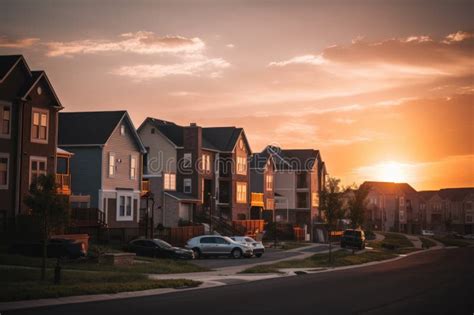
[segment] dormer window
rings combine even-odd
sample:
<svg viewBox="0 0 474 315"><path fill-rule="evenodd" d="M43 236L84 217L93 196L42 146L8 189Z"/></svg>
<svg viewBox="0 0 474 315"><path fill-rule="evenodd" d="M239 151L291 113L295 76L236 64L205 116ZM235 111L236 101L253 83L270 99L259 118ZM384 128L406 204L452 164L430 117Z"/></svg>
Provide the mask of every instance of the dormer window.
<svg viewBox="0 0 474 315"><path fill-rule="evenodd" d="M125 130L125 125L121 125L120 128L120 133L123 137L124 136L126 131Z"/></svg>

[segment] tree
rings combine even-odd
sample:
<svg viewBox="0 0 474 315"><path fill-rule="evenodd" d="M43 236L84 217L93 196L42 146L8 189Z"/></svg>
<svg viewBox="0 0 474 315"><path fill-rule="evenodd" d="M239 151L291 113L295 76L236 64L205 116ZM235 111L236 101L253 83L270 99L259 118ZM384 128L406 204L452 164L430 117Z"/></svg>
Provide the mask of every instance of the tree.
<svg viewBox="0 0 474 315"><path fill-rule="evenodd" d="M352 228L358 228L364 225L365 217L365 213L367 209L368 205L367 197L370 191L370 186L366 185L362 186L352 188L353 195L349 198L347 206L349 214L349 218L351 221Z"/></svg>
<svg viewBox="0 0 474 315"><path fill-rule="evenodd" d="M29 193L25 198L24 203L31 209L31 213L39 224L42 233L42 257L41 280L45 280L47 251L47 244L52 232L59 228L63 227L67 223L68 217L69 207L66 199L56 193L56 185L54 175L40 175L34 180L30 186Z"/></svg>
<svg viewBox="0 0 474 315"><path fill-rule="evenodd" d="M320 207L324 215L328 229L329 253L329 263L333 262L332 261L332 252L331 237L331 233L333 229L336 225L338 221L344 217L344 211L342 208L343 203L341 193L340 183L340 179L334 178L329 178L325 186L321 192L320 197L321 202Z"/></svg>

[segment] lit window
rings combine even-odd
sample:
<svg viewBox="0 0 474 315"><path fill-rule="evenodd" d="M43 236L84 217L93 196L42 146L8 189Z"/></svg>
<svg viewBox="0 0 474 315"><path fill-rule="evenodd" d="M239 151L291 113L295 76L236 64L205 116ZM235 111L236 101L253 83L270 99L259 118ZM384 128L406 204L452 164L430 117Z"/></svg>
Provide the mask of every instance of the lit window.
<svg viewBox="0 0 474 315"><path fill-rule="evenodd" d="M237 156L237 174L246 175L247 173L247 157Z"/></svg>
<svg viewBox="0 0 474 315"><path fill-rule="evenodd" d="M192 191L192 183L190 178L185 178L183 182L184 190L183 188L184 193L191 193Z"/></svg>
<svg viewBox="0 0 474 315"><path fill-rule="evenodd" d="M108 171L109 177L111 177L115 176L116 170L115 155L113 153L109 153L109 162Z"/></svg>
<svg viewBox="0 0 474 315"><path fill-rule="evenodd" d="M164 190L176 190L176 174L169 173L165 173L164 176Z"/></svg>
<svg viewBox="0 0 474 315"><path fill-rule="evenodd" d="M207 172L210 172L211 169L210 164L210 155L208 154L203 154L202 157L202 169Z"/></svg>
<svg viewBox="0 0 474 315"><path fill-rule="evenodd" d="M130 178L132 179L136 179L137 177L137 161L136 157L132 156L131 155L130 166Z"/></svg>
<svg viewBox="0 0 474 315"><path fill-rule="evenodd" d="M125 125L121 125L120 128L120 133L122 136L125 135Z"/></svg>
<svg viewBox="0 0 474 315"><path fill-rule="evenodd" d="M266 210L274 210L274 199L267 199L266 202Z"/></svg>
<svg viewBox="0 0 474 315"><path fill-rule="evenodd" d="M6 136L10 135L11 123L11 110L10 106L4 105L5 106L0 106L0 115L1 120L0 121L0 136Z"/></svg>
<svg viewBox="0 0 474 315"><path fill-rule="evenodd" d="M8 154L6 154L0 153L0 189L8 189L8 184L9 166L9 158Z"/></svg>
<svg viewBox="0 0 474 315"><path fill-rule="evenodd" d="M312 194L312 207L317 207L319 206L319 202L318 193L314 192Z"/></svg>
<svg viewBox="0 0 474 315"><path fill-rule="evenodd" d="M246 203L247 201L247 184L243 182L237 182L236 185L237 185L237 189L236 202L239 203Z"/></svg>
<svg viewBox="0 0 474 315"><path fill-rule="evenodd" d="M48 110L34 109L33 108L32 113L31 138L33 142L47 142L48 128Z"/></svg>
<svg viewBox="0 0 474 315"><path fill-rule="evenodd" d="M190 153L184 153L183 160L183 167L186 168L190 168L192 164L192 154Z"/></svg>
<svg viewBox="0 0 474 315"><path fill-rule="evenodd" d="M268 191L272 191L273 189L273 175L266 175L266 190Z"/></svg>
<svg viewBox="0 0 474 315"><path fill-rule="evenodd" d="M38 176L42 175L46 175L47 173L47 159L44 157L31 157L30 160L30 184L35 181Z"/></svg>

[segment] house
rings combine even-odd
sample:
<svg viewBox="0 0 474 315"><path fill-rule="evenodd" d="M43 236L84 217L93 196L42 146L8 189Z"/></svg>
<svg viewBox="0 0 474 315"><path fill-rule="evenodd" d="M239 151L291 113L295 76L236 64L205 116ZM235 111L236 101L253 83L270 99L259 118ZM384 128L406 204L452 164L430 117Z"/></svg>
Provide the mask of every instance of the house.
<svg viewBox="0 0 474 315"><path fill-rule="evenodd" d="M453 230L463 234L472 234L474 230L474 210L473 206L474 200L474 188L447 188L439 190L439 194L446 204L446 215L445 215L447 227L451 230Z"/></svg>
<svg viewBox="0 0 474 315"><path fill-rule="evenodd" d="M127 112L123 111L103 111L101 112L67 112L59 114L59 139L58 144L62 150L66 150L74 155L70 162L72 194L77 197L70 201L78 207L85 203L84 207L99 209L107 228L112 235L123 235L126 239L138 235L139 205L141 190L142 158L146 151ZM87 199L81 200L80 196L91 196Z"/></svg>
<svg viewBox="0 0 474 315"><path fill-rule="evenodd" d="M264 219L268 222L274 222L275 198L274 183L275 163L272 152L264 150L262 152L253 154L250 161L250 177L251 205L250 219Z"/></svg>
<svg viewBox="0 0 474 315"><path fill-rule="evenodd" d="M447 205L445 201L440 195L438 191L432 190L434 191L419 191L418 194L420 198L420 211L422 214L422 228L435 231L445 231L446 215L446 209Z"/></svg>
<svg viewBox="0 0 474 315"><path fill-rule="evenodd" d="M372 229L386 231L392 231L410 233L417 233L421 230L422 216L419 207L420 200L415 189L406 183L380 182L370 181L366 181L360 187L369 186L370 191L367 197L369 201L368 210L366 217L367 226Z"/></svg>
<svg viewBox="0 0 474 315"><path fill-rule="evenodd" d="M7 56L0 56L0 231L5 231L7 226L12 227L15 218L19 215L28 214L28 209L23 201L34 178L42 174L55 174L56 170L57 130L58 112L63 108L45 72L31 70L23 56L19 55L11 55Z"/></svg>
<svg viewBox="0 0 474 315"><path fill-rule="evenodd" d="M244 130L236 127L202 127L192 123L188 126L181 126L171 122L153 118L147 118L137 130L148 151L146 158L144 178L148 181L149 188L153 195L156 206L153 210L155 222L167 227L174 227L180 223L197 221L199 217L213 215L230 221L249 217L249 184L248 159L251 152Z"/></svg>
<svg viewBox="0 0 474 315"><path fill-rule="evenodd" d="M310 149L300 149L288 150L273 146L268 146L265 150L272 152L275 163L274 186L276 217L276 221L286 221L290 223L311 229L314 224L321 221L321 215L319 208L320 193L324 186L326 174L326 169L324 163L318 150Z"/></svg>

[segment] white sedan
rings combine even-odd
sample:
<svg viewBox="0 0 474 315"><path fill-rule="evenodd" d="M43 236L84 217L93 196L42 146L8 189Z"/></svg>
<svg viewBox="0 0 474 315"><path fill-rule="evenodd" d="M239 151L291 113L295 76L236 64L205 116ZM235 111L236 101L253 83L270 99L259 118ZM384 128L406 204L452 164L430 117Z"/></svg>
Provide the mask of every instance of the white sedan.
<svg viewBox="0 0 474 315"><path fill-rule="evenodd" d="M252 238L247 236L233 236L235 237L231 237L231 239L237 242L248 246L252 248L253 249L253 253L256 257L260 257L264 254L265 250L265 248L262 242L258 242Z"/></svg>
<svg viewBox="0 0 474 315"><path fill-rule="evenodd" d="M434 232L430 230L422 230L422 233L420 233L424 236L434 236Z"/></svg>

